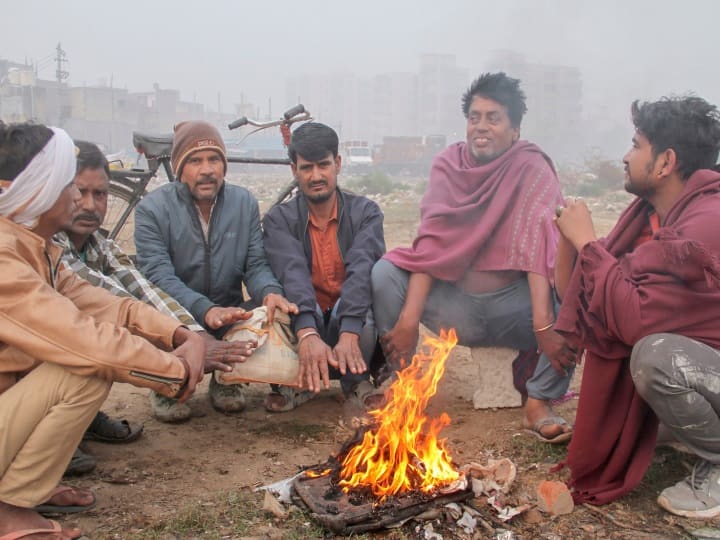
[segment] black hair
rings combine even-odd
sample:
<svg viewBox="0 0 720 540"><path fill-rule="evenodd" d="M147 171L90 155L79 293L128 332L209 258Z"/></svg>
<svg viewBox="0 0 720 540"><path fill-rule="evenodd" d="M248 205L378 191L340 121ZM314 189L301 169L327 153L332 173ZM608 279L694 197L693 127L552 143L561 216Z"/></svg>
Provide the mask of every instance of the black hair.
<svg viewBox="0 0 720 540"><path fill-rule="evenodd" d="M462 109L464 116L468 117L473 98L478 96L496 101L506 108L513 127L518 128L527 109L525 101L526 97L524 93L520 88L520 80L509 77L503 72L496 73L486 73L479 76L462 96Z"/></svg>
<svg viewBox="0 0 720 540"><path fill-rule="evenodd" d="M40 124L25 123L7 124L0 121L0 180L14 180L27 166L32 160L45 146L54 134L47 126Z"/></svg>
<svg viewBox="0 0 720 540"><path fill-rule="evenodd" d="M679 96L663 97L659 101L642 103L637 100L633 102L631 108L632 120L636 130L647 138L652 147L654 157L668 149L673 149L677 157L677 168L684 179L688 178L698 169L712 169L716 164L720 150L720 114L717 108L698 96Z"/></svg>
<svg viewBox="0 0 720 540"><path fill-rule="evenodd" d="M77 160L77 175L87 169L93 170L103 168L108 178L110 174L109 165L107 159L98 146L88 141L77 140L73 142L78 149Z"/></svg>
<svg viewBox="0 0 720 540"><path fill-rule="evenodd" d="M306 160L314 162L322 160L331 152L334 158L338 156L339 139L336 131L324 124L316 122L308 122L297 128L292 134L291 144L288 147L288 154L291 161L296 164L298 154Z"/></svg>

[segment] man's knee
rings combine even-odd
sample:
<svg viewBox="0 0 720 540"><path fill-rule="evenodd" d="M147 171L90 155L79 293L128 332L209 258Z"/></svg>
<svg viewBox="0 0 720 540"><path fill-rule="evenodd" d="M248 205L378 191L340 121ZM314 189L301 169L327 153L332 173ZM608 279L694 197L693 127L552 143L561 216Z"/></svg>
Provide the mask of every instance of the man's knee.
<svg viewBox="0 0 720 540"><path fill-rule="evenodd" d="M672 334L661 334L648 335L637 342L633 348L630 359L630 371L633 381L638 392L641 396L646 397L653 383L657 381L657 377L665 364L670 358Z"/></svg>
<svg viewBox="0 0 720 540"><path fill-rule="evenodd" d="M371 280L373 292L377 293L378 292L386 291L392 283L391 275L396 268L392 263L384 259L379 259L374 265L371 272Z"/></svg>

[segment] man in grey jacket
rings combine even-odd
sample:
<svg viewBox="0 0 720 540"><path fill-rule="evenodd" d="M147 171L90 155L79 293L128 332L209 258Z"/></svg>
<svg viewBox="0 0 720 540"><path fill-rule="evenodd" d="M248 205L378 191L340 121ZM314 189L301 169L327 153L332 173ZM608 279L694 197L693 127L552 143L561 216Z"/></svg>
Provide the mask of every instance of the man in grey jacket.
<svg viewBox="0 0 720 540"><path fill-rule="evenodd" d="M219 339L231 324L250 316L243 308L263 304L272 318L275 307L287 313L297 313L297 307L286 300L281 286L273 274L265 258L257 200L244 188L224 182L227 166L225 145L217 129L204 121L182 122L176 126L171 160L178 182L169 183L148 194L137 207L135 217L135 239L138 266L147 278L182 304L198 322ZM215 408L223 412L239 412L245 408L245 399L240 385L222 386L212 378L210 384L210 399ZM151 397L154 412L180 407L177 403L154 393ZM175 421L189 418L192 411L185 405L182 411L174 410ZM249 302L243 295L243 283L250 296Z"/></svg>

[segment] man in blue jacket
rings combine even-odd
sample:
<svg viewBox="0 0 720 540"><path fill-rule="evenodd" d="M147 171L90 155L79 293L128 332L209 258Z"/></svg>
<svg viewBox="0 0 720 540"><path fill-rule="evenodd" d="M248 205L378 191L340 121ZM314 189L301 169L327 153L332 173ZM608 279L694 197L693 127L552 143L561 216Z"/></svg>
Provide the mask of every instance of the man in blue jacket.
<svg viewBox="0 0 720 540"><path fill-rule="evenodd" d="M138 267L148 279L182 304L198 322L217 338L221 338L230 325L250 317L242 306L266 305L271 318L276 307L287 313L296 313L297 307L288 302L265 257L257 201L245 188L226 183L224 179L227 169L226 149L220 134L214 126L202 121L182 122L176 126L171 159L174 173L179 181L164 185L147 195L137 207L135 215L135 239ZM223 412L239 412L246 407L241 385L220 386L212 377L210 384L210 399L214 408ZM190 407L153 393L151 399L155 417L180 421L191 416ZM244 283L251 298L249 303L241 290Z"/></svg>
<svg viewBox="0 0 720 540"><path fill-rule="evenodd" d="M266 409L275 412L289 411L321 390L321 386L328 388L330 378L339 378L346 398L354 399L359 406L371 408L379 404L379 395L369 381L368 369L377 339L371 308L372 295L370 277L373 264L384 254L383 216L377 204L367 198L338 189L337 176L341 167L341 158L338 154L338 136L332 128L319 123L307 123L294 131L289 149L292 170L300 191L296 197L269 210L263 220L265 248L270 265L287 292L288 299L299 307L293 322L298 341L299 371L298 386L308 389L303 391L278 386L266 399Z"/></svg>

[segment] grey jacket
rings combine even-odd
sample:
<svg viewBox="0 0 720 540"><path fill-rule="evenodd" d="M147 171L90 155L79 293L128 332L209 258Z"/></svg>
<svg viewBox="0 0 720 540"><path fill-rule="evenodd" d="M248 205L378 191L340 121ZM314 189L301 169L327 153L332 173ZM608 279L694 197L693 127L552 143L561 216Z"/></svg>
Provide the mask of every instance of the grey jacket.
<svg viewBox="0 0 720 540"><path fill-rule="evenodd" d="M345 267L345 277L338 302L337 316L340 322L340 332L360 333L372 300L372 294L370 278L373 265L385 252L383 225L383 215L377 204L365 197L338 190L338 243ZM299 313L294 322L295 329L318 326L315 291L312 284L312 250L308 232L309 212L304 196L299 195L289 201L275 206L268 211L263 219L265 246L269 262L287 292L288 300L298 305Z"/></svg>
<svg viewBox="0 0 720 540"><path fill-rule="evenodd" d="M203 235L197 208L186 184L174 182L162 186L145 196L135 210L135 239L138 267L148 279L180 302L196 320L204 323L206 312L213 306L232 307L241 305L245 300L242 290L243 281L255 305L260 303L269 292L283 294L282 288L273 274L265 257L257 200L244 188L224 183L219 192L210 219L207 243Z"/></svg>

